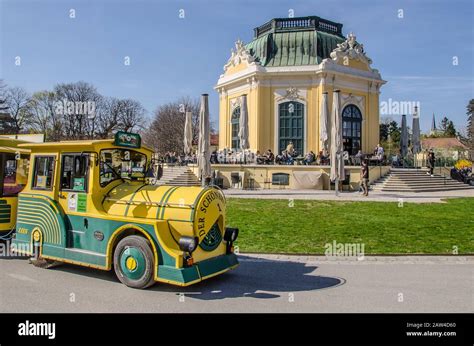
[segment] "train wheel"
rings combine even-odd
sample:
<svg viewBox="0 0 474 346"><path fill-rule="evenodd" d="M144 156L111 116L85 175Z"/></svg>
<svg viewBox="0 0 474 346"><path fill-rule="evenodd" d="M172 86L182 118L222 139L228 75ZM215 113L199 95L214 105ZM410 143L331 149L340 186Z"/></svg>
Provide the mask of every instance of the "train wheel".
<svg viewBox="0 0 474 346"><path fill-rule="evenodd" d="M127 236L118 243L114 253L114 270L119 280L128 287L137 288L146 288L154 284L154 258L149 241L141 236Z"/></svg>

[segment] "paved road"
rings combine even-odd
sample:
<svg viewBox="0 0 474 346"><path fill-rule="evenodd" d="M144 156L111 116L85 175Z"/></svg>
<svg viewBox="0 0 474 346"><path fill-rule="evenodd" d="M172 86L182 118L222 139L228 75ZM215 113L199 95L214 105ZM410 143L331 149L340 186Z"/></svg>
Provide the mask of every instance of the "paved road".
<svg viewBox="0 0 474 346"><path fill-rule="evenodd" d="M284 190L274 189L268 190L251 190L229 189L223 190L226 197L239 198L276 199L292 199L315 200L350 201L370 201L398 203L401 201L409 203L444 203L443 199L465 197L474 197L474 189L462 190L443 191L431 192L401 192L403 193L392 192L370 191L368 198L355 191L345 191L336 196L334 191L320 190L292 190L288 189Z"/></svg>
<svg viewBox="0 0 474 346"><path fill-rule="evenodd" d="M234 271L187 288L178 288L159 283L149 290L136 290L128 288L118 282L113 273L66 265L49 270L36 268L23 259L0 259L0 312L473 312L474 257L368 257L360 261L350 258L333 258L302 256L240 255L241 265Z"/></svg>

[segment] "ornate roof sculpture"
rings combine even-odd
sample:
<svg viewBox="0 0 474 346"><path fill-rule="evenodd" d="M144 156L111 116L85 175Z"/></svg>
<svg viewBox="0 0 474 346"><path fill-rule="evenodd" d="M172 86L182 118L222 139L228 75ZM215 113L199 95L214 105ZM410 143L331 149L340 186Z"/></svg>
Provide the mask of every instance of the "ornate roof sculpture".
<svg viewBox="0 0 474 346"><path fill-rule="evenodd" d="M369 65L373 62L366 54L364 50L363 44L358 43L356 40L356 36L351 32L347 37L345 41L337 45L337 47L330 53L330 57L337 62L338 62L345 57L363 62Z"/></svg>
<svg viewBox="0 0 474 346"><path fill-rule="evenodd" d="M323 68L327 68L331 65L337 64L342 62L343 66L347 64L345 60L351 59L362 62L367 65L368 70L374 74L377 78L381 79L381 76L378 70L371 67L372 61L366 54L363 45L356 41L356 36L351 32L347 37L345 41L337 45L335 49L330 53L330 58L323 60L322 65Z"/></svg>
<svg viewBox="0 0 474 346"><path fill-rule="evenodd" d="M247 62L249 65L252 64L259 64L246 48L242 41L238 39L235 44L235 50L231 48L231 56L228 61L224 66L224 72L225 70L226 72L229 67L238 65L243 62Z"/></svg>

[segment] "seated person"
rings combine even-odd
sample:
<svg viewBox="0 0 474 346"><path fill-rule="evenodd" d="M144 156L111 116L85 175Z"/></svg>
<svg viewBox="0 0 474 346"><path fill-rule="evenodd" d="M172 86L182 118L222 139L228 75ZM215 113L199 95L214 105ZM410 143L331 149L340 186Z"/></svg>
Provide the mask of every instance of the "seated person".
<svg viewBox="0 0 474 346"><path fill-rule="evenodd" d="M256 163L259 164L264 164L265 162L266 157L263 155L261 155L260 151L257 151L256 154Z"/></svg>
<svg viewBox="0 0 474 346"><path fill-rule="evenodd" d="M384 148L380 146L378 149L377 156L380 158L378 159L383 159L384 155Z"/></svg>
<svg viewBox="0 0 474 346"><path fill-rule="evenodd" d="M304 158L303 162L305 165L309 165L312 164L315 160L315 155L313 151L310 151L310 152L306 154L305 159Z"/></svg>
<svg viewBox="0 0 474 346"><path fill-rule="evenodd" d="M281 155L277 155L277 157L275 159L275 163L278 164L287 164L288 155L286 150L283 150L281 153Z"/></svg>
<svg viewBox="0 0 474 346"><path fill-rule="evenodd" d="M285 151L282 151L282 158L281 160L283 164L289 165L293 165L294 161L292 156L291 156L287 150L283 150Z"/></svg>
<svg viewBox="0 0 474 346"><path fill-rule="evenodd" d="M294 147L293 142L289 142L289 144L287 146L286 151L288 155L293 157L295 153L295 151Z"/></svg>
<svg viewBox="0 0 474 346"><path fill-rule="evenodd" d="M347 151L343 151L343 155L342 153L344 161L347 162L349 161L349 152Z"/></svg>
<svg viewBox="0 0 474 346"><path fill-rule="evenodd" d="M361 150L358 150L357 154L354 157L353 164L356 165L360 165L361 163L362 158L363 160L363 154Z"/></svg>
<svg viewBox="0 0 474 346"><path fill-rule="evenodd" d="M218 156L216 150L215 150L211 153L210 158L210 162L213 164L217 164L219 163L218 158Z"/></svg>
<svg viewBox="0 0 474 346"><path fill-rule="evenodd" d="M268 149L265 155L265 163L268 164L273 164L275 160L275 157L273 153L270 149Z"/></svg>
<svg viewBox="0 0 474 346"><path fill-rule="evenodd" d="M170 162L171 164L175 164L177 161L177 159L176 152L172 152L171 154L170 152Z"/></svg>
<svg viewBox="0 0 474 346"><path fill-rule="evenodd" d="M275 158L275 164L279 165L280 163L281 165L281 156L279 155L278 154Z"/></svg>
<svg viewBox="0 0 474 346"><path fill-rule="evenodd" d="M319 164L321 165L325 165L329 164L329 157L323 152L325 151L320 151L318 155L319 160Z"/></svg>
<svg viewBox="0 0 474 346"><path fill-rule="evenodd" d="M377 145L374 149L373 152L373 156L377 156L379 145L378 143Z"/></svg>

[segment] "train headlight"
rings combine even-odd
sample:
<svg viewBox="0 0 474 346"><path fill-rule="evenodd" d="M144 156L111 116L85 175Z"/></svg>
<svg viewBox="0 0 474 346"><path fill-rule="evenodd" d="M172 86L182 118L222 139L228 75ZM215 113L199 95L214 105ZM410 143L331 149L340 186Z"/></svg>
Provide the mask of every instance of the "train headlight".
<svg viewBox="0 0 474 346"><path fill-rule="evenodd" d="M196 237L192 237L184 236L180 238L178 242L181 250L186 252L191 253L196 250L196 249L198 245L198 238Z"/></svg>
<svg viewBox="0 0 474 346"><path fill-rule="evenodd" d="M232 243L236 240L238 236L239 230L238 228L231 228L227 227L225 230L224 236L224 240L227 242L231 242Z"/></svg>

